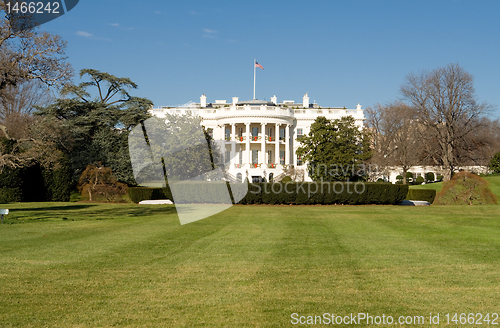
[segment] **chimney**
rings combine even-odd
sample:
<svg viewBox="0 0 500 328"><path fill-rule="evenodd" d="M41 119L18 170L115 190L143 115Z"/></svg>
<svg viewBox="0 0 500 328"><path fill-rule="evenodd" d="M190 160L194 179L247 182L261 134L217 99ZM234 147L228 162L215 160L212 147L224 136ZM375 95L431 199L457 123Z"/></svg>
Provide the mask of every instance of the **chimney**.
<svg viewBox="0 0 500 328"><path fill-rule="evenodd" d="M207 104L206 102L207 98L205 94L203 94L200 98L200 106L203 108L205 108Z"/></svg>
<svg viewBox="0 0 500 328"><path fill-rule="evenodd" d="M238 103L239 99L239 97L233 97L232 100L232 105L234 106Z"/></svg>
<svg viewBox="0 0 500 328"><path fill-rule="evenodd" d="M303 98L303 107L305 108L309 108L309 100L308 93L306 93Z"/></svg>
<svg viewBox="0 0 500 328"><path fill-rule="evenodd" d="M277 102L277 97L274 95L275 96L271 97L271 102L275 104L276 106Z"/></svg>

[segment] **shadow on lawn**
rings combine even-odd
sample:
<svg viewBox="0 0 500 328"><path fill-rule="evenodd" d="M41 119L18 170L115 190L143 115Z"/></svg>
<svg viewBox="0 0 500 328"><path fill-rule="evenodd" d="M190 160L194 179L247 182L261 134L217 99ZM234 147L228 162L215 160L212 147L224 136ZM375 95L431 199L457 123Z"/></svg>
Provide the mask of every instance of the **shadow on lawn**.
<svg viewBox="0 0 500 328"><path fill-rule="evenodd" d="M90 205L78 205L58 206L34 207L30 208L31 207L23 208L12 208L11 212L12 211L18 212L27 211L48 211L46 210L55 211L76 210L84 209L96 206L98 205L94 205L88 204Z"/></svg>

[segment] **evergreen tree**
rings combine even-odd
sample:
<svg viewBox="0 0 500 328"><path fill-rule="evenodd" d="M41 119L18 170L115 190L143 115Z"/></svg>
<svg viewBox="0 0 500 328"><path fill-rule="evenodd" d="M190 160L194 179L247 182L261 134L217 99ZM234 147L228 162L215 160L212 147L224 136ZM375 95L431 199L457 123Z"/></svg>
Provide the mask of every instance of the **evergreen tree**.
<svg viewBox="0 0 500 328"><path fill-rule="evenodd" d="M315 122L311 125L310 133L298 139L302 144L297 150L297 154L307 161L307 169L310 177L315 181L350 181L362 179L365 172L363 162L370 158L371 154L369 144L368 134L356 126L354 118L347 116L340 119L330 120L320 116L316 118Z"/></svg>
<svg viewBox="0 0 500 328"><path fill-rule="evenodd" d="M135 184L128 151L128 135L133 127L150 117L148 111L152 106L152 102L144 98L134 97L129 94L128 89L136 89L137 85L128 78L119 78L110 74L91 69L83 69L80 73L81 78L85 76L89 80L76 85L70 85L63 88L62 95L70 97L57 99L54 104L38 110L36 114L57 119L70 134L71 142L71 148L67 152L73 170L73 182L75 183L88 165L95 162L100 162L111 169L119 181L129 184Z"/></svg>

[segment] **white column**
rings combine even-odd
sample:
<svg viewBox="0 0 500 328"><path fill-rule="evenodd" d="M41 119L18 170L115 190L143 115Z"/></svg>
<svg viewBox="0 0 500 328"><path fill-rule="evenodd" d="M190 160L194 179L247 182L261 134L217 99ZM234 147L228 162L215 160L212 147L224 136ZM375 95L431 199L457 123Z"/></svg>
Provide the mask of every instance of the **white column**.
<svg viewBox="0 0 500 328"><path fill-rule="evenodd" d="M251 160L250 143L250 123L245 123L246 129L246 146L244 160L246 163L251 164Z"/></svg>
<svg viewBox="0 0 500 328"><path fill-rule="evenodd" d="M280 145L279 136L280 124L277 123L276 125L275 132L275 163L276 165L280 164L280 156L279 158Z"/></svg>
<svg viewBox="0 0 500 328"><path fill-rule="evenodd" d="M226 139L225 128L225 124L221 124L223 125L219 125L219 127L222 127L222 143L221 148L222 154L221 154L223 159L223 163L220 164L224 164L227 162L227 158L225 158L226 154Z"/></svg>
<svg viewBox="0 0 500 328"><path fill-rule="evenodd" d="M231 145L231 152L230 154L231 158L231 162L232 164L237 163L236 152L236 144L235 139L236 141L236 134L235 136L236 130L236 128L235 123L231 123L231 133L230 137Z"/></svg>
<svg viewBox="0 0 500 328"><path fill-rule="evenodd" d="M286 125L285 130L285 165L286 165L290 164L290 128L289 130L290 125Z"/></svg>
<svg viewBox="0 0 500 328"><path fill-rule="evenodd" d="M259 162L264 164L266 163L265 158L266 142L265 133L266 123L261 123L261 153L260 160Z"/></svg>

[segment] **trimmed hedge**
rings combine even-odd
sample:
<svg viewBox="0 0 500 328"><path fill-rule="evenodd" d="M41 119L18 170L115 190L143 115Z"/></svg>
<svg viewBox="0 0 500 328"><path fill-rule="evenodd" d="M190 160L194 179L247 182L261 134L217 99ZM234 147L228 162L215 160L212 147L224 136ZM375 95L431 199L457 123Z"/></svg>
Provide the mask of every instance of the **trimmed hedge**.
<svg viewBox="0 0 500 328"><path fill-rule="evenodd" d="M395 204L401 202L408 193L408 185L400 185L373 183L346 183L342 182L328 183L321 183L290 182L286 183L268 183L230 184L231 200L234 204L234 199L241 199L238 204L294 204L298 205L333 204L360 205L365 204ZM227 192L229 184L222 183L218 184L202 182L191 182L172 185L174 191L176 203L221 203ZM129 188L129 195L132 201L136 203L142 200L167 199L174 201L169 189L137 187L139 188Z"/></svg>
<svg viewBox="0 0 500 328"><path fill-rule="evenodd" d="M358 205L367 204L395 204L401 202L408 192L408 185L400 185L373 183L345 183L341 182L327 183L313 183L296 182L292 183L272 183L250 184L248 193L238 204L284 204L307 205L324 204L322 205L335 204ZM242 187L237 185L232 188L233 193Z"/></svg>
<svg viewBox="0 0 500 328"><path fill-rule="evenodd" d="M130 198L134 203L138 203L143 200L153 200L168 199L173 201L173 199L169 188L161 188L139 187L132 187L128 189L128 194Z"/></svg>
<svg viewBox="0 0 500 328"><path fill-rule="evenodd" d="M432 204L436 196L436 190L428 189L409 189L407 195L405 199L409 200L426 201Z"/></svg>
<svg viewBox="0 0 500 328"><path fill-rule="evenodd" d="M22 190L19 188L1 188L0 186L0 203L7 203L20 202L22 199Z"/></svg>
<svg viewBox="0 0 500 328"><path fill-rule="evenodd" d="M4 191L0 197L0 202L4 199L12 199L17 202L38 202L53 201L66 202L70 200L71 174L68 158L62 157L59 163L59 168L56 170L52 170L41 167L39 163L33 163L24 167L13 169L9 167L5 167L0 175L0 189L10 190Z"/></svg>

